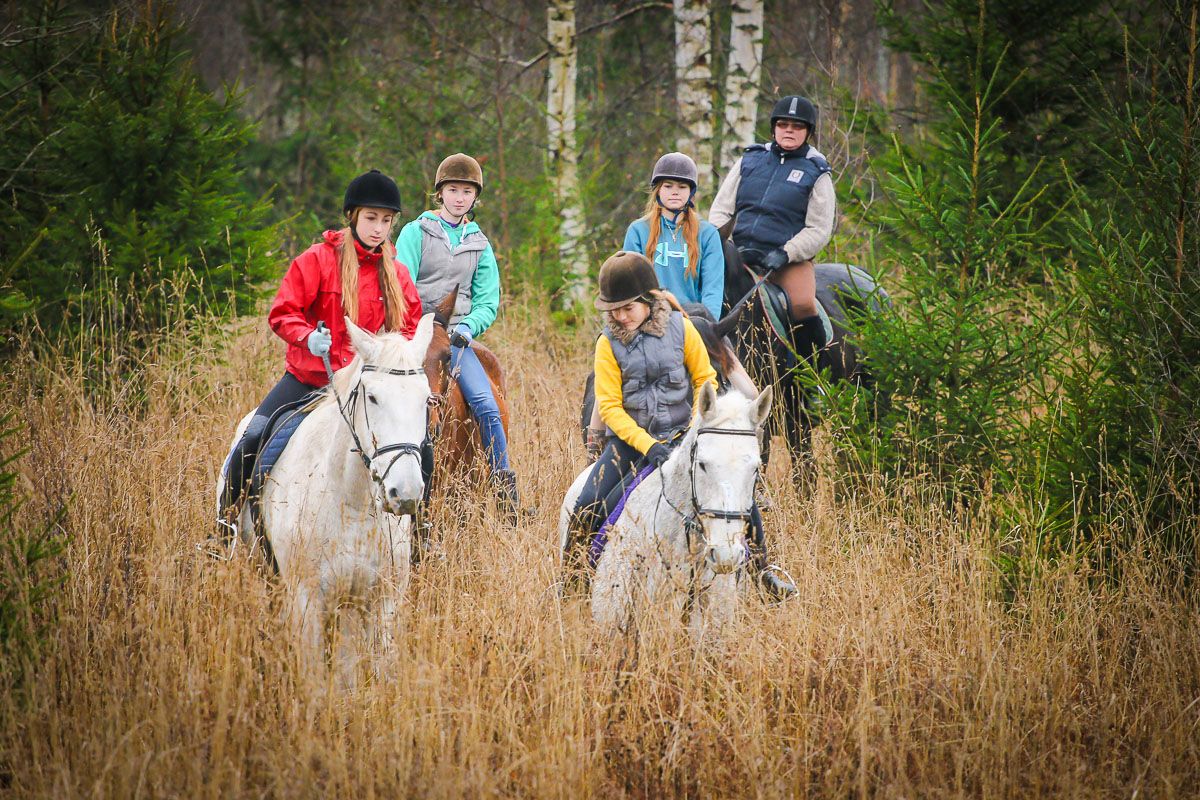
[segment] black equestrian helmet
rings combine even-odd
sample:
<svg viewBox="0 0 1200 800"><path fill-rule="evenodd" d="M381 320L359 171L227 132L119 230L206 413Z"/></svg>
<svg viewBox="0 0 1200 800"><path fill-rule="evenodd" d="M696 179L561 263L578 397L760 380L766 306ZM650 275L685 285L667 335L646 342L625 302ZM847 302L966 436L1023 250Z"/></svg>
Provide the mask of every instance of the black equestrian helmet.
<svg viewBox="0 0 1200 800"><path fill-rule="evenodd" d="M348 213L355 208L362 207L382 208L401 213L401 196L397 185L392 179L375 168L351 180L345 194L343 204L343 212Z"/></svg>

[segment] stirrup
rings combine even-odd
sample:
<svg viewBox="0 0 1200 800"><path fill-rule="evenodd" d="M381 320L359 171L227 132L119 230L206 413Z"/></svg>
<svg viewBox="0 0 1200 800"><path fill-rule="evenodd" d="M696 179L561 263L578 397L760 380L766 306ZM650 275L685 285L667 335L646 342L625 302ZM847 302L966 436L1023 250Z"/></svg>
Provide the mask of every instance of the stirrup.
<svg viewBox="0 0 1200 800"><path fill-rule="evenodd" d="M767 564L759 573L757 580L760 587L768 594L775 598L771 605L780 605L798 594L798 590L794 580L788 571L782 567L776 564ZM791 592L781 597L775 597L772 592L763 586L764 578L769 573L777 573L785 578L788 585L792 587Z"/></svg>
<svg viewBox="0 0 1200 800"><path fill-rule="evenodd" d="M228 529L228 544L223 540L211 535L206 539L196 544L196 549L201 553L215 560L228 563L234 559L240 538L238 529L236 525L223 519L218 519L216 522L219 528Z"/></svg>

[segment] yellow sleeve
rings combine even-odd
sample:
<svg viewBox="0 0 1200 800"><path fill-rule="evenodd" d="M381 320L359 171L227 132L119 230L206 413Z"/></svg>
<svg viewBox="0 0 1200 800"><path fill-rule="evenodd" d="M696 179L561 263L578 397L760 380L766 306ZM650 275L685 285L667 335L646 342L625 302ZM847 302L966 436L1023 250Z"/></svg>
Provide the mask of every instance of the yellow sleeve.
<svg viewBox="0 0 1200 800"><path fill-rule="evenodd" d="M718 388L715 370L712 366L706 349L700 335L691 321L685 317L684 322L685 333L684 352L684 359L691 378L693 390L693 417L700 393L705 383L712 382L714 389Z"/></svg>
<svg viewBox="0 0 1200 800"><path fill-rule="evenodd" d="M610 341L602 334L597 340L594 363L596 403L602 420L618 437L644 454L657 440L637 424L628 413L624 410L621 373L612 350Z"/></svg>

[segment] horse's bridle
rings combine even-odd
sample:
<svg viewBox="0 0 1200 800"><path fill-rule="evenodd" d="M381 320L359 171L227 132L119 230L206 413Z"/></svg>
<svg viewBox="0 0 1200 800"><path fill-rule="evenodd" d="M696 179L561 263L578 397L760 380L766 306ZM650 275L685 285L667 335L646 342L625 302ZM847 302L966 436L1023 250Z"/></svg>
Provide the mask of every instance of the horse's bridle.
<svg viewBox="0 0 1200 800"><path fill-rule="evenodd" d="M738 436L757 436L757 430L735 430L712 427L701 427L696 432L696 436L692 439L689 454L691 513L685 514L666 497L664 491L660 490L660 496L667 504L683 521L688 551L692 553L691 532L702 530L702 518L749 521L753 513L753 496L749 508L742 510L731 510L707 508L700 504L696 490L696 452L700 435L704 434ZM759 467L755 467L755 486L759 479ZM665 491L665 481L662 487Z"/></svg>
<svg viewBox="0 0 1200 800"><path fill-rule="evenodd" d="M352 419L359 398L364 390L362 384L362 374L368 372L379 372L383 374L401 376L426 375L424 368L394 369L383 370L371 364L363 364L357 381L347 402L343 403L334 381L329 354L321 356L333 394L341 416L346 424L354 443L352 451L358 454L371 479L382 489L384 481L397 461L405 455L414 455L420 464L422 447L429 441L429 418L433 397L426 404L425 438L420 445L408 442L394 443L375 448L373 455L368 456L356 431ZM392 452L396 454L388 463L381 475L372 466L372 461L380 456ZM367 404L363 403L364 423L369 432L370 428ZM318 327L324 327L323 321Z"/></svg>

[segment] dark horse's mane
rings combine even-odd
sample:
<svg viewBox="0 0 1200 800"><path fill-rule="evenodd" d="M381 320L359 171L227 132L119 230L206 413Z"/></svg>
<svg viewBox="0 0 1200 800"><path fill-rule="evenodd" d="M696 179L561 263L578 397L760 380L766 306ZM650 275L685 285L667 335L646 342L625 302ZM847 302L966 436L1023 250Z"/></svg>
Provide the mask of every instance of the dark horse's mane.
<svg viewBox="0 0 1200 800"><path fill-rule="evenodd" d="M734 367L734 355L730 347L716 329L716 321L709 310L700 303L682 303L681 307L696 328L715 368L723 382Z"/></svg>

